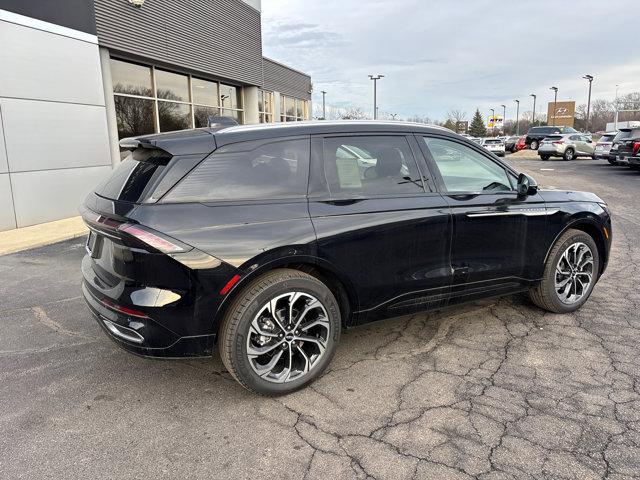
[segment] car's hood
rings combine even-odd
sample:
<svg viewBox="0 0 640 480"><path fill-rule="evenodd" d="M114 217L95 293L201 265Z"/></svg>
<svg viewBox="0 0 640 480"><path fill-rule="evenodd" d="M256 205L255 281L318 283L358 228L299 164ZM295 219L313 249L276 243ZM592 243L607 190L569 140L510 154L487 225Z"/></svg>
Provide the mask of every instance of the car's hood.
<svg viewBox="0 0 640 480"><path fill-rule="evenodd" d="M590 192L578 191L561 190L550 188L540 188L539 193L546 202L566 202L570 201L579 202L590 202L605 203L600 197L595 194Z"/></svg>

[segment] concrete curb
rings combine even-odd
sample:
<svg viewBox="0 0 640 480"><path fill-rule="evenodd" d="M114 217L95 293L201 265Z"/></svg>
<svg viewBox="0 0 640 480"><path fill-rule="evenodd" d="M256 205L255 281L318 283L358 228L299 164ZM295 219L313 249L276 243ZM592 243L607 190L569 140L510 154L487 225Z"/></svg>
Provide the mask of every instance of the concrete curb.
<svg viewBox="0 0 640 480"><path fill-rule="evenodd" d="M80 216L17 229L0 232L0 255L9 254L50 244L69 239L80 237L86 235L88 230Z"/></svg>

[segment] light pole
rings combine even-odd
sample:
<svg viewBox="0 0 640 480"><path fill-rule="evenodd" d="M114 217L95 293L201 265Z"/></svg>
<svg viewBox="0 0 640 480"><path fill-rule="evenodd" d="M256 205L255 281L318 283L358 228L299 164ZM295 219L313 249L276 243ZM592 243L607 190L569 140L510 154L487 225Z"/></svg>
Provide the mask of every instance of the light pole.
<svg viewBox="0 0 640 480"><path fill-rule="evenodd" d="M530 94L531 97L533 97L533 103L532 122L532 126L534 126L535 122L536 103L536 98L538 97L534 94Z"/></svg>
<svg viewBox="0 0 640 480"><path fill-rule="evenodd" d="M553 126L557 125L556 124L556 110L557 96L558 88L554 86L553 86L549 89L554 91L554 98L553 117Z"/></svg>
<svg viewBox="0 0 640 480"><path fill-rule="evenodd" d="M495 135L495 110L492 108L491 107L492 114L491 118L492 130L491 134L493 138Z"/></svg>
<svg viewBox="0 0 640 480"><path fill-rule="evenodd" d="M504 136L505 132L506 118L506 105L502 104L501 106L503 107L503 125L502 123L503 129L503 134Z"/></svg>
<svg viewBox="0 0 640 480"><path fill-rule="evenodd" d="M369 75L369 79L373 80L373 104L374 120L377 119L378 114L377 107L377 81L384 77L384 75L376 74L378 75Z"/></svg>
<svg viewBox="0 0 640 480"><path fill-rule="evenodd" d="M519 135L519 105L520 101L516 99L517 100L514 100L517 105L516 118L516 135Z"/></svg>
<svg viewBox="0 0 640 480"><path fill-rule="evenodd" d="M619 110L618 99L618 92L619 86L620 85L616 84L615 103L615 109L614 126L614 130L618 131L617 130L617 125L619 116L618 114Z"/></svg>
<svg viewBox="0 0 640 480"><path fill-rule="evenodd" d="M389 115L392 117L392 120L396 120L397 114L395 113Z"/></svg>
<svg viewBox="0 0 640 480"><path fill-rule="evenodd" d="M588 80L589 84L588 102L587 107L587 113L585 129L588 133L589 132L590 112L590 104L591 94L592 82L594 78L592 75L587 74L582 77L584 79Z"/></svg>
<svg viewBox="0 0 640 480"><path fill-rule="evenodd" d="M326 120L326 108L325 97L327 92L325 91L321 91L322 95L322 104L323 120Z"/></svg>

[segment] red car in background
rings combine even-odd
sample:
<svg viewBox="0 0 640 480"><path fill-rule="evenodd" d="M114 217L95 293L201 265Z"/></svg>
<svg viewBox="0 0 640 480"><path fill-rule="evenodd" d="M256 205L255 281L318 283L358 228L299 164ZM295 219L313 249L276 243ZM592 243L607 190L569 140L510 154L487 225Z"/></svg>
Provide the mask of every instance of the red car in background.
<svg viewBox="0 0 640 480"><path fill-rule="evenodd" d="M516 152L520 151L526 148L526 142L525 144L526 136L527 135L524 135L519 138L515 145L514 150Z"/></svg>

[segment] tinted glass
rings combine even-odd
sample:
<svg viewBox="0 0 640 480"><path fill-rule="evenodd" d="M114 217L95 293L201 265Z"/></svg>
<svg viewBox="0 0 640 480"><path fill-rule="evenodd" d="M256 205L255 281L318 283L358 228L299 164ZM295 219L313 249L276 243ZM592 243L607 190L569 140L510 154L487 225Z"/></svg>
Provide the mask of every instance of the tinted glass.
<svg viewBox="0 0 640 480"><path fill-rule="evenodd" d="M290 97L285 97L285 114L288 116L295 116L296 112L295 105L295 99Z"/></svg>
<svg viewBox="0 0 640 480"><path fill-rule="evenodd" d="M118 133L119 139L123 138L154 133L154 101L145 99L119 96L115 95L114 99L116 114Z"/></svg>
<svg viewBox="0 0 640 480"><path fill-rule="evenodd" d="M234 86L220 84L220 90L221 106L228 108L241 108L240 93L238 89Z"/></svg>
<svg viewBox="0 0 640 480"><path fill-rule="evenodd" d="M206 127L210 126L208 120L210 116L216 116L220 115L218 108L212 107L207 107L195 105L194 108L194 119L196 128Z"/></svg>
<svg viewBox="0 0 640 480"><path fill-rule="evenodd" d="M219 102L219 96L218 85L216 82L212 82L195 78L192 78L193 102L196 103L214 106L218 106Z"/></svg>
<svg viewBox="0 0 640 480"><path fill-rule="evenodd" d="M564 127L558 130L562 131L561 132L566 134L571 133L578 133L578 131L573 128L569 127Z"/></svg>
<svg viewBox="0 0 640 480"><path fill-rule="evenodd" d="M156 89L158 98L186 102L190 100L189 92L188 77L184 75L180 75L174 73L156 69Z"/></svg>
<svg viewBox="0 0 640 480"><path fill-rule="evenodd" d="M111 71L113 87L114 92L133 95L148 96L152 96L151 68L122 61L111 59Z"/></svg>
<svg viewBox="0 0 640 480"><path fill-rule="evenodd" d="M142 152L136 151L133 153L129 153L125 160L120 163L113 171L110 176L106 178L96 187L95 191L97 194L106 198L136 203L140 201L148 189L152 187L161 176L170 158L157 154L153 151ZM142 158L138 158L140 153Z"/></svg>
<svg viewBox="0 0 640 480"><path fill-rule="evenodd" d="M448 192L484 192L512 190L511 184L504 168L478 152L466 146L447 140L423 137L425 142L439 170L446 188Z"/></svg>
<svg viewBox="0 0 640 480"><path fill-rule="evenodd" d="M160 128L161 132L180 130L192 128L191 115L191 109L190 105L163 101L158 101L158 108Z"/></svg>
<svg viewBox="0 0 640 480"><path fill-rule="evenodd" d="M484 144L489 145L499 145L503 143L502 140L494 139L486 139L488 140L484 140Z"/></svg>
<svg viewBox="0 0 640 480"><path fill-rule="evenodd" d="M305 198L307 191L310 143L309 139L279 141L266 144L256 144L252 142L225 147L213 153L173 189L164 199L168 202L231 201L241 200Z"/></svg>
<svg viewBox="0 0 640 480"><path fill-rule="evenodd" d="M361 136L356 137L345 137L325 138L324 143L324 166L327 183L331 196L341 198L394 194L398 195L420 193L424 191L421 179L414 159L406 139L398 136Z"/></svg>
<svg viewBox="0 0 640 480"><path fill-rule="evenodd" d="M632 134L632 130L620 130L615 137L615 141L618 141L623 140L629 138L631 138Z"/></svg>
<svg viewBox="0 0 640 480"><path fill-rule="evenodd" d="M604 135L597 141L600 142L604 143L607 142L611 142L615 136L616 135Z"/></svg>
<svg viewBox="0 0 640 480"><path fill-rule="evenodd" d="M569 140L576 141L582 141L582 140L581 136L577 135L573 135L569 137L571 139Z"/></svg>

